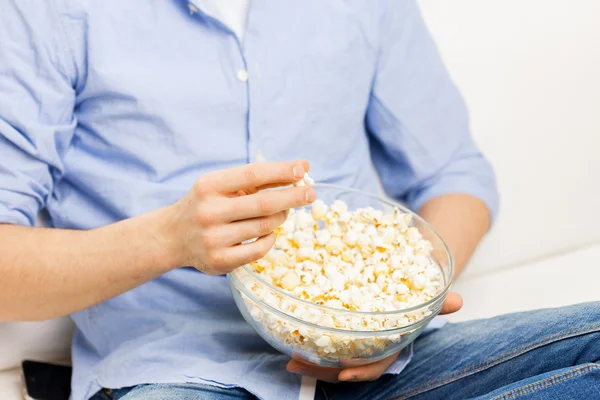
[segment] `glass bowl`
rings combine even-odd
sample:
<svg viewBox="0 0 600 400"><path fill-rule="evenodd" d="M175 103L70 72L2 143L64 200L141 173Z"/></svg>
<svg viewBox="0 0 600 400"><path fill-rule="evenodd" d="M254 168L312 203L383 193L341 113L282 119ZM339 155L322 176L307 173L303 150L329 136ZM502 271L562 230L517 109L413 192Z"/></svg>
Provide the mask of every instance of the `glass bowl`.
<svg viewBox="0 0 600 400"><path fill-rule="evenodd" d="M382 210L384 214L392 213L395 208L412 216L409 225L417 228L426 240L432 244L431 259L441 272L441 284L438 293L429 301L403 309L383 312L354 311L329 307L298 298L270 284L248 266L241 267L228 274L229 283L236 303L242 315L261 337L276 349L293 358L327 367L344 367L361 365L375 362L401 350L412 342L441 310L452 281L454 266L450 251L441 237L421 218L398 203L357 190L330 184L314 184L318 198L331 205L335 199L344 201L350 210L368 207ZM392 322L393 329L381 328L391 325L387 322Z"/></svg>

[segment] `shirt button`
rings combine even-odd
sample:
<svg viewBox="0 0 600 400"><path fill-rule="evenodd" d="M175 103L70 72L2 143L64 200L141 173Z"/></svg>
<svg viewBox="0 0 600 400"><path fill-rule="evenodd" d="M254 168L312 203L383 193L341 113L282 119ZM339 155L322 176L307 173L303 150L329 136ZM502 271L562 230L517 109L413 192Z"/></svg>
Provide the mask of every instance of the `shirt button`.
<svg viewBox="0 0 600 400"><path fill-rule="evenodd" d="M194 5L192 3L188 3L188 6L190 14L191 15L196 14L194 13L198 12L198 8Z"/></svg>
<svg viewBox="0 0 600 400"><path fill-rule="evenodd" d="M239 81L244 82L248 81L249 75L247 71L243 69L240 69L236 74Z"/></svg>

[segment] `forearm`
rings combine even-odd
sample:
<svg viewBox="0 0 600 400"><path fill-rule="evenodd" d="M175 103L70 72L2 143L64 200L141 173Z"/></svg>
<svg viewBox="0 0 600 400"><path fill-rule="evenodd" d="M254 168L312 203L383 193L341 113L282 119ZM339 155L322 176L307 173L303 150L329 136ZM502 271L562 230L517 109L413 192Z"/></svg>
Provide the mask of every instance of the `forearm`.
<svg viewBox="0 0 600 400"><path fill-rule="evenodd" d="M100 228L87 231L35 228L7 225L0 225L0 320L35 320L48 319L81 310L127 291L162 274L175 267L169 255L168 244L160 233L163 209Z"/></svg>
<svg viewBox="0 0 600 400"><path fill-rule="evenodd" d="M200 177L184 197L170 206L104 227L88 231L59 230L0 225L0 320L27 320L46 319L78 311L123 293L180 266L192 266L207 274L222 275L266 255L275 242L274 230L285 221L289 209L308 205L316 199L316 192L311 187L296 187L272 191L261 191L262 187L289 186L303 178L310 165L305 161L300 160L292 162L259 163L208 173ZM251 243L245 242L257 238Z"/></svg>
<svg viewBox="0 0 600 400"><path fill-rule="evenodd" d="M455 277L459 276L481 240L490 227L490 212L482 201L472 196L464 194L449 194L432 199L425 203L419 211L420 215L435 228L449 246L455 261Z"/></svg>

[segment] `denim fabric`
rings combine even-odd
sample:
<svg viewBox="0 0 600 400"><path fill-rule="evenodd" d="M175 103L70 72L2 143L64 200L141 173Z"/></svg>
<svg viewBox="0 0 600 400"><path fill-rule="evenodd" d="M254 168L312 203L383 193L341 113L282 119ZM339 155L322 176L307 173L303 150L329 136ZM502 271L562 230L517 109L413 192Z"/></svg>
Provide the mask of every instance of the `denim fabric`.
<svg viewBox="0 0 600 400"><path fill-rule="evenodd" d="M443 328L419 337L415 342L413 360L399 376L387 375L372 383L322 384L317 398L330 400L369 399L396 400L407 399L415 400L436 399L509 399L524 395L536 396L542 399L589 399L600 398L600 353L600 301L561 308L510 314L488 319L447 325ZM577 396L562 396L555 392L579 393Z"/></svg>
<svg viewBox="0 0 600 400"><path fill-rule="evenodd" d="M100 391L90 400L166 400L170 399L193 400L227 400L240 399L245 400L258 399L243 388L229 388L197 383L180 383L178 384L155 384L139 385L132 388L128 388L113 390L108 390Z"/></svg>
<svg viewBox="0 0 600 400"><path fill-rule="evenodd" d="M316 396L317 400L352 400L367 399L378 400L475 399L479 400L540 399L544 400L567 399L600 399L600 301L566 307L511 314L488 319L451 324L421 336L415 342L413 359L400 375L386 375L374 382L332 384L319 382ZM224 388L196 384L178 385L145 385L115 393L114 399L132 400L143 399L254 399L251 394L239 388Z"/></svg>

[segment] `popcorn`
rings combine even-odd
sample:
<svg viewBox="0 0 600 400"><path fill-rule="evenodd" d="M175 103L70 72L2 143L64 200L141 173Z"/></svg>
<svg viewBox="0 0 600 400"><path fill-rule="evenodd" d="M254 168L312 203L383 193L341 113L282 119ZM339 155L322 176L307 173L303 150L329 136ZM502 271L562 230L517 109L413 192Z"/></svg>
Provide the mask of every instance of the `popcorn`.
<svg viewBox="0 0 600 400"><path fill-rule="evenodd" d="M340 300L336 299L331 299L324 303L327 307L336 308L342 308L344 307L342 302Z"/></svg>
<svg viewBox="0 0 600 400"><path fill-rule="evenodd" d="M336 255L341 253L344 248L344 244L340 238L338 237L334 237L328 241L325 247L327 251L331 254Z"/></svg>
<svg viewBox="0 0 600 400"><path fill-rule="evenodd" d="M353 230L349 230L345 235L343 241L345 245L350 246L355 246L357 243L359 238L359 234L357 231Z"/></svg>
<svg viewBox="0 0 600 400"><path fill-rule="evenodd" d="M328 223L326 228L331 235L332 236L341 237L344 235L344 231L341 225L340 225L336 223Z"/></svg>
<svg viewBox="0 0 600 400"><path fill-rule="evenodd" d="M402 270L398 269L396 269L396 270L392 272L391 277L394 282L400 282L403 277L405 276Z"/></svg>
<svg viewBox="0 0 600 400"><path fill-rule="evenodd" d="M331 342L331 338L328 336L323 335L314 342L317 346L321 347L325 347L330 346Z"/></svg>
<svg viewBox="0 0 600 400"><path fill-rule="evenodd" d="M372 242L371 239L368 234L364 233L358 237L358 238L357 242L360 248L366 248L371 245ZM369 249L366 250L369 251Z"/></svg>
<svg viewBox="0 0 600 400"><path fill-rule="evenodd" d="M383 262L379 262L375 267L374 272L377 276L382 275L389 275L389 268L387 264Z"/></svg>
<svg viewBox="0 0 600 400"><path fill-rule="evenodd" d="M313 229L316 223L311 214L303 210L300 210L294 214L293 219L294 217L294 225L296 230L304 230Z"/></svg>
<svg viewBox="0 0 600 400"><path fill-rule="evenodd" d="M419 289L424 289L426 284L426 280L425 276L421 274L417 274L413 279L412 281L414 288Z"/></svg>
<svg viewBox="0 0 600 400"><path fill-rule="evenodd" d="M296 256L297 260L298 261L302 261L306 260L317 261L319 260L319 256L317 252L313 249L304 247L299 249Z"/></svg>
<svg viewBox="0 0 600 400"><path fill-rule="evenodd" d="M325 246L328 243L331 238L331 233L327 230L320 230L315 233L317 245Z"/></svg>
<svg viewBox="0 0 600 400"><path fill-rule="evenodd" d="M338 216L348 211L348 209L347 204L340 200L335 200L331 206L331 211L338 215Z"/></svg>
<svg viewBox="0 0 600 400"><path fill-rule="evenodd" d="M295 183L294 184L295 187L306 186L312 186L316 183L315 182L308 174L309 173L305 173L302 179Z"/></svg>
<svg viewBox="0 0 600 400"><path fill-rule="evenodd" d="M352 213L347 211L339 214L338 221L341 223L346 224L352 220Z"/></svg>
<svg viewBox="0 0 600 400"><path fill-rule="evenodd" d="M308 285L312 283L314 279L314 275L310 273L306 273L304 274L303 274L301 279L304 284Z"/></svg>
<svg viewBox="0 0 600 400"><path fill-rule="evenodd" d="M410 226L411 216L396 209L385 216L382 211L370 207L349 211L346 203L336 199L329 207L321 200L315 200L309 213L305 210L291 210L285 223L276 230L276 246L262 259L251 263L250 267L272 285L308 303L297 302L286 299L268 287L254 283L248 278L247 286L260 300L276 309L303 321L322 327L343 330L374 331L391 330L403 327L425 318L431 312L415 311L405 314L366 314L362 316L350 316L343 311L386 312L403 309L429 301L441 291L443 275L431 257L432 246L415 227ZM337 360L368 357L399 341L408 333L357 338L343 333L332 333L284 320L242 295L252 317L261 324L264 334L317 362L321 358ZM296 186L312 185L310 177L306 175ZM340 311L311 307L310 302Z"/></svg>
<svg viewBox="0 0 600 400"><path fill-rule="evenodd" d="M300 279L297 274L293 271L290 271L287 273L281 278L280 283L281 287L288 290L291 290L295 288L301 283Z"/></svg>
<svg viewBox="0 0 600 400"><path fill-rule="evenodd" d="M288 271L288 269L283 266L277 266L268 276L275 280L281 279Z"/></svg>
<svg viewBox="0 0 600 400"><path fill-rule="evenodd" d="M313 202L311 211L312 215L315 220L320 220L324 219L328 211L328 207L327 206L322 200L318 199Z"/></svg>
<svg viewBox="0 0 600 400"><path fill-rule="evenodd" d="M298 231L293 234L293 240L298 247L301 248L311 248L311 250L314 246L314 237L311 233L303 231Z"/></svg>

